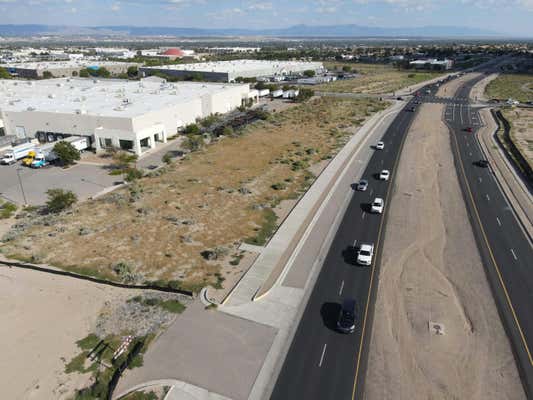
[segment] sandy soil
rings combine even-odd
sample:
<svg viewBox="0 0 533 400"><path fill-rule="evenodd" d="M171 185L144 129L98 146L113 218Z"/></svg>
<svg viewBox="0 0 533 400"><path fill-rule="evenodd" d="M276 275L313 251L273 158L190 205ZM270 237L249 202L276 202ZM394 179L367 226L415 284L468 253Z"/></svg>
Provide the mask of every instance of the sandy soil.
<svg viewBox="0 0 533 400"><path fill-rule="evenodd" d="M511 124L512 128L510 134L512 140L526 160L533 166L533 109L525 108L514 108L509 110L504 110L503 114Z"/></svg>
<svg viewBox="0 0 533 400"><path fill-rule="evenodd" d="M387 227L366 380L366 400L402 400L455 399L484 400L525 399L509 343L498 315L477 249L456 175L450 146L448 129L436 119L442 112L442 104L424 104L409 133L399 166ZM444 336L430 332L430 321L443 324Z"/></svg>
<svg viewBox="0 0 533 400"><path fill-rule="evenodd" d="M491 74L477 84L473 87L471 92L470 95L471 100L476 101L487 101L489 100L486 95L486 88L490 83L491 82L499 76L499 74Z"/></svg>
<svg viewBox="0 0 533 400"><path fill-rule="evenodd" d="M125 298L127 293L120 290L108 288L82 281L31 271L0 266L0 352L1 356L0 361L0 385L3 399L65 399L70 397L75 389L85 386L90 375L71 374L67 376L63 373L65 364L80 352L75 342L85 337L94 330L94 326L98 313L106 303Z"/></svg>

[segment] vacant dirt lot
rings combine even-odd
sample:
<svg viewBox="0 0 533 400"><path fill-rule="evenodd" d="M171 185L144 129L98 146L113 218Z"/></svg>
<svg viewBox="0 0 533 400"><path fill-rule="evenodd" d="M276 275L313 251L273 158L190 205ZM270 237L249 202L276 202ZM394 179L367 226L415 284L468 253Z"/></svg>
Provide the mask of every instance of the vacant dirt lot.
<svg viewBox="0 0 533 400"><path fill-rule="evenodd" d="M415 400L439 399L502 400L525 399L510 346L497 312L472 232L453 163L448 130L438 118L442 113L442 104L422 105L419 116L410 130L400 162L387 225L366 382L366 400L404 399ZM429 330L436 322L443 325L444 335L438 335Z"/></svg>
<svg viewBox="0 0 533 400"><path fill-rule="evenodd" d="M344 66L352 67L352 72L356 72L360 75L352 79L340 80L325 84L314 86L313 89L321 91L378 94L391 93L399 89L431 79L443 74L439 72L425 72L398 70L391 65L368 64L352 63L332 63L325 66L331 70L340 69Z"/></svg>
<svg viewBox="0 0 533 400"><path fill-rule="evenodd" d="M104 305L120 301L131 295L125 291L104 287L87 282L26 270L0 266L0 351L2 355L0 360L2 399L66 399L71 397L75 389L85 386L89 375L72 374L67 376L64 371L66 363L80 352L75 342L94 331L94 325L100 311Z"/></svg>
<svg viewBox="0 0 533 400"><path fill-rule="evenodd" d="M522 102L533 101L533 76L530 74L510 74L504 73L488 84L486 89L487 97L491 98L504 99L512 98Z"/></svg>
<svg viewBox="0 0 533 400"><path fill-rule="evenodd" d="M309 170L312 165L331 158L348 138L347 127L362 124L366 118L385 107L385 103L369 99L344 99L320 98L273 115L271 119L248 126L241 136L227 137L199 152L193 153L149 177L143 178L128 187L97 199L78 204L72 210L56 216L29 216L6 236L0 250L11 257L49 264L83 273L130 281L177 280L180 287L196 290L208 283L220 289L225 279L234 280L245 272L240 262L242 254L236 250L240 242L246 239L254 244L264 244L277 225L274 209L281 200L300 196L315 178Z"/></svg>

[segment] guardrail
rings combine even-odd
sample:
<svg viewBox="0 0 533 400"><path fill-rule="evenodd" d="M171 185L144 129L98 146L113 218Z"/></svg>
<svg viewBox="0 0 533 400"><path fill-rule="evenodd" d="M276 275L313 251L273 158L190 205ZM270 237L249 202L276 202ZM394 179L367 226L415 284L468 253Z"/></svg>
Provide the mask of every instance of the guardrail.
<svg viewBox="0 0 533 400"><path fill-rule="evenodd" d="M518 171L525 177L529 185L533 185L533 171L530 165L511 138L510 133L511 127L509 123L498 109L498 111L490 110L494 118L498 125L498 131L503 127L503 133L506 143L502 143L501 138L495 133L495 137L499 144L504 148L508 148L512 155L511 162L512 160L512 165L516 166Z"/></svg>

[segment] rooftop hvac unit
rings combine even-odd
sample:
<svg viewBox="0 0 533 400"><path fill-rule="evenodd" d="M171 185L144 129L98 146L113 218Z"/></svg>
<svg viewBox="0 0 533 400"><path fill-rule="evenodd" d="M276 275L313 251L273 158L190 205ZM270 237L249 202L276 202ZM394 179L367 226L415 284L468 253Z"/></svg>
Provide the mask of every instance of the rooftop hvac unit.
<svg viewBox="0 0 533 400"><path fill-rule="evenodd" d="M75 113L79 115L86 114L87 114L87 110L83 109L77 109L76 108Z"/></svg>
<svg viewBox="0 0 533 400"><path fill-rule="evenodd" d="M124 107L120 105L120 106L115 107L114 110L117 111L124 111L125 108Z"/></svg>
<svg viewBox="0 0 533 400"><path fill-rule="evenodd" d="M49 93L48 98L52 99L56 97L56 95L54 94L50 94Z"/></svg>
<svg viewBox="0 0 533 400"><path fill-rule="evenodd" d="M65 85L62 83L57 83L57 85L56 83L57 87L61 87Z"/></svg>
<svg viewBox="0 0 533 400"><path fill-rule="evenodd" d="M32 106L28 106L30 107L27 107L27 111L35 111L36 109L36 108Z"/></svg>

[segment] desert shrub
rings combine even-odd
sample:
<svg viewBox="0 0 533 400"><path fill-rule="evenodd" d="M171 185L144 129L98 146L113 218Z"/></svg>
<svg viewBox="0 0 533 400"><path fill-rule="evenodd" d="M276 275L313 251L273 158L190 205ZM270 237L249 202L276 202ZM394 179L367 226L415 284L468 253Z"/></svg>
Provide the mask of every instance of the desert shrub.
<svg viewBox="0 0 533 400"><path fill-rule="evenodd" d="M57 189L49 189L46 193L48 197L46 204L48 211L55 213L60 212L72 206L77 200L76 194L69 190Z"/></svg>

